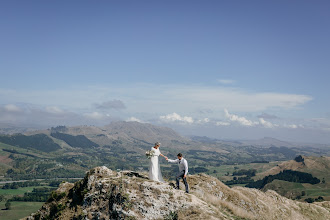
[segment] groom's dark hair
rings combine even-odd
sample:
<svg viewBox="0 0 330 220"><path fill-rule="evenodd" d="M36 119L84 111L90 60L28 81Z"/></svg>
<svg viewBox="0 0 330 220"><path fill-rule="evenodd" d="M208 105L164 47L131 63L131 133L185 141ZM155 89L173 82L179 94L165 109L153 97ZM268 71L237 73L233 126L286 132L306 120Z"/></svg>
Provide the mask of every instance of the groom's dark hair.
<svg viewBox="0 0 330 220"><path fill-rule="evenodd" d="M178 157L182 157L182 153L178 153L177 157L178 155Z"/></svg>

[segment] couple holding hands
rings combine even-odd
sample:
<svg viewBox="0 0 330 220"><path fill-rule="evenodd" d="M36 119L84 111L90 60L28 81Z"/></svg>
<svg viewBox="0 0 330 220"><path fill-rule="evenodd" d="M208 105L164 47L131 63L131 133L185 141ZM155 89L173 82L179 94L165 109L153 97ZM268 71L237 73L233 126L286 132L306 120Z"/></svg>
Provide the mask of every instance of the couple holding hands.
<svg viewBox="0 0 330 220"><path fill-rule="evenodd" d="M188 171L188 164L187 160L183 158L182 154L180 152L177 156L177 159L173 160L169 159L161 153L159 149L161 143L157 142L156 142L154 147L151 148L152 155L150 158L149 175L149 179L152 180L160 182L164 182L161 172L160 167L159 160L159 156L161 156L165 158L169 163L174 163L178 164L179 169L179 173L177 173L176 178L176 184L178 190L179 188L179 182L180 178L182 178L185 185L185 190L188 194L189 193L189 189L188 184L186 178Z"/></svg>

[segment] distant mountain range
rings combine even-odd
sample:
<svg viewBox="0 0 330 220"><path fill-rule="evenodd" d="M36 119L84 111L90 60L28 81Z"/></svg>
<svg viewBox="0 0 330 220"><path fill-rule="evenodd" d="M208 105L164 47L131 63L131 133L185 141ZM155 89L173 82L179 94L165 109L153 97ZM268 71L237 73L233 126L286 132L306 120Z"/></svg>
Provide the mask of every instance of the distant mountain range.
<svg viewBox="0 0 330 220"><path fill-rule="evenodd" d="M175 150L186 151L193 150L214 151L219 153L226 152L234 152L242 154L242 150L247 153L257 152L254 156L258 155L261 150L265 154L275 154L282 153L285 159L292 159L296 154L311 155L317 156L330 151L330 147L326 145L316 145L291 143L267 137L259 140L242 140L238 141L213 139L208 137L193 136L189 137L182 136L172 129L166 127L162 127L146 123L118 121L103 127L89 126L75 126L73 127L59 126L43 130L35 130L27 129L21 134L0 135L0 142L14 146L36 149L40 151L47 152L55 151L61 149L70 151L74 148L80 148L84 149L95 148L108 148L115 145L123 149L140 153L144 150L152 147L155 142L162 142L161 149L167 151ZM271 158L264 157L263 160L270 160ZM10 133L16 129L10 128ZM3 125L2 131L6 130Z"/></svg>
<svg viewBox="0 0 330 220"><path fill-rule="evenodd" d="M34 135L42 133L57 139L59 135L56 135L56 133L65 134L73 136L78 136L81 138L83 136L100 146L111 145L113 142L120 141L133 146L136 144L144 144L148 145L153 146L154 143L159 142L164 146L169 147L178 147L178 145L181 147L189 143L190 139L182 136L170 128L157 126L151 124L135 122L126 122L123 121L119 122L113 122L108 125L103 127L89 126L79 126L69 127L63 126L53 127L49 129L45 130L38 130L30 132L25 132L26 135Z"/></svg>
<svg viewBox="0 0 330 220"><path fill-rule="evenodd" d="M141 141L150 144L157 142L157 141L167 145L179 144L182 145L188 144L193 142L210 143L218 143L229 144L234 146L250 145L264 147L273 147L271 146L279 147L283 146L291 148L292 147L307 147L330 148L330 145L323 144L299 143L295 143L284 141L269 137L265 137L257 140L221 140L204 136L192 136L184 137L172 129L167 127L158 126L147 123L116 121L118 122L113 122L108 125L102 127L90 126L71 126L73 127L60 126L42 130L34 128L24 127L19 127L9 124L0 124L0 134L14 134L21 133L27 135L31 135L43 133L49 136L51 132L57 132L64 133L76 136L79 135L83 135L101 146L109 144L113 140L121 139L133 143L136 141Z"/></svg>

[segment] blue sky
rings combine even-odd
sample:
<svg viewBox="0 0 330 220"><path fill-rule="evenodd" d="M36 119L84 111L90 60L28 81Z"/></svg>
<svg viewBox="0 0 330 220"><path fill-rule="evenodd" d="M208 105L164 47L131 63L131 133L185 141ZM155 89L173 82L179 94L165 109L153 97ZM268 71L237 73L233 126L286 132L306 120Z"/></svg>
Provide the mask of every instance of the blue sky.
<svg viewBox="0 0 330 220"><path fill-rule="evenodd" d="M1 76L0 99L0 123L22 125L30 124L48 126L63 124L73 125L84 123L100 125L115 120L135 120L172 127L184 134L197 134L223 138L258 138L270 136L288 140L330 143L330 104L329 100L330 64L330 1L300 1L63 1L0 1L0 72Z"/></svg>

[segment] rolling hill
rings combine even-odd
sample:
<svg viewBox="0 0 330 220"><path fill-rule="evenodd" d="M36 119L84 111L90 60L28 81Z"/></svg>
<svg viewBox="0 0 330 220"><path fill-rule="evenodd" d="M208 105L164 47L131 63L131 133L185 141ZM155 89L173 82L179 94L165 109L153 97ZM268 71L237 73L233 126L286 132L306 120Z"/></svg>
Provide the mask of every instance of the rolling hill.
<svg viewBox="0 0 330 220"><path fill-rule="evenodd" d="M255 145L245 143L241 141L236 142L219 140L202 137L183 137L170 128L162 127L144 123L132 122L114 122L104 127L86 126L77 126L71 127L59 126L48 129L12 135L0 135L0 179L13 180L63 177L82 177L87 170L97 166L105 165L111 169L148 170L148 160L145 156L145 151L150 149L156 141L162 142L161 151L171 158L175 158L177 153L181 152L189 162L191 174L204 172L216 176L224 181L231 181L234 177L225 173L238 167L253 169L259 167L254 180L261 179L268 175L274 175L285 170L291 170L309 173L321 180L321 184L311 185L306 184L298 185L290 185L290 187L297 186L294 195L302 194L298 187L302 186L308 194L314 196L321 195L330 201L329 182L329 157L304 156L304 162L299 162L292 160L297 154L310 155L330 155L330 150L325 148L300 149L296 146L282 146L285 142L267 138ZM267 186L279 192L285 191L285 181L276 181ZM166 167L163 174L169 178L174 169L161 158L162 167ZM266 144L278 142L278 146L270 146ZM223 166L228 166L229 170L221 171ZM244 178L243 175L236 178ZM275 168L273 164L278 164Z"/></svg>
<svg viewBox="0 0 330 220"><path fill-rule="evenodd" d="M313 204L303 203L285 198L270 190L266 192L242 187L229 188L217 179L203 174L188 176L188 182L192 193L187 195L184 191L173 189L173 183L160 183L148 180L146 176L140 173L129 171L116 172L105 167L96 167L88 172L85 178L73 184L69 183L64 183L54 192L49 200L42 206L40 210L25 219L29 220L50 218L55 219L187 219L191 220L196 219L276 219L329 220L330 213L329 202L322 202Z"/></svg>
<svg viewBox="0 0 330 220"><path fill-rule="evenodd" d="M306 156L302 156L302 160L292 160L283 162L274 167L270 168L270 169L260 173L258 173L254 179L261 179L267 176L271 175L275 175L287 170L298 171L311 174L321 180L321 182L315 185L306 183L292 183L285 181L277 180L267 184L264 188L264 190L271 189L276 191L282 195L286 196L293 199L298 198L302 200L310 197L314 198L321 196L325 198L323 199L330 200L330 157L320 156L322 157ZM301 193L304 191L306 193Z"/></svg>

